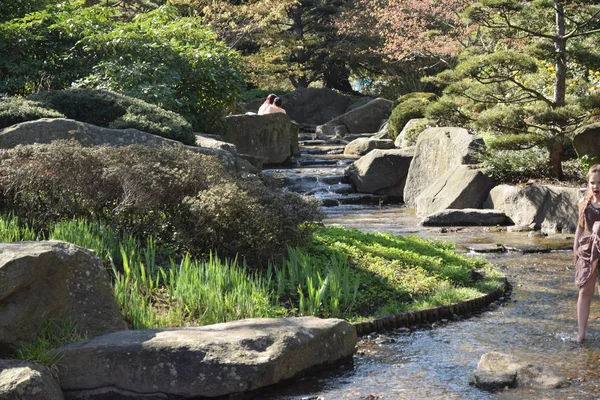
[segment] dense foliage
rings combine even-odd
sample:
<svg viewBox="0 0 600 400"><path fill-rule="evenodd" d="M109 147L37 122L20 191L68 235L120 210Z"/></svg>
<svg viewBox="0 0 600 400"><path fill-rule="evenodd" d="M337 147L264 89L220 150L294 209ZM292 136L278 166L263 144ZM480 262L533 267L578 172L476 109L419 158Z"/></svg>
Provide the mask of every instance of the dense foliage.
<svg viewBox="0 0 600 400"><path fill-rule="evenodd" d="M29 100L19 97L8 97L6 98L0 98L0 129L19 123L44 118L63 118L66 116L55 110L49 109L43 105L36 101Z"/></svg>
<svg viewBox="0 0 600 400"><path fill-rule="evenodd" d="M397 104L393 109L389 119L389 130L391 138L396 138L410 119L424 117L425 111L430 102L435 100L437 96L432 93L425 93L416 92L398 97ZM410 141L413 145L416 138L412 135Z"/></svg>
<svg viewBox="0 0 600 400"><path fill-rule="evenodd" d="M496 148L513 149L540 147L547 151L549 168L555 178L563 178L562 162L565 150L569 145L575 130L588 119L595 104L599 79L597 62L600 58L597 43L600 32L600 6L594 1L569 2L558 0L517 2L510 0L479 0L466 9L465 17L482 28L478 32L480 38L479 45L467 48L461 55L457 67L438 75L438 81L448 85L444 92L444 96L428 115L440 123L472 127L482 132L500 135L505 139L495 141Z"/></svg>
<svg viewBox="0 0 600 400"><path fill-rule="evenodd" d="M138 99L105 90L85 89L66 89L57 91L42 92L28 97L48 109L54 110L71 119L104 127L119 129L132 128L191 145L195 144L195 136L191 125L180 115L157 106Z"/></svg>
<svg viewBox="0 0 600 400"><path fill-rule="evenodd" d="M214 129L225 109L233 103L242 81L238 54L228 49L198 18L181 18L174 7L164 6L147 13L140 13L130 20L122 17L117 8L100 6L84 7L81 2L68 2L49 6L45 9L0 24L0 91L12 95L26 95L49 89L59 89L76 86L111 90L141 99L183 115L198 131Z"/></svg>
<svg viewBox="0 0 600 400"><path fill-rule="evenodd" d="M224 169L216 158L190 152L178 147L157 149L143 146L130 146L121 148L101 147L88 148L69 142L56 142L50 145L22 146L0 152L0 197L4 209L34 221L40 229L68 217L82 217L101 221L119 232L125 232L139 238L151 237L176 251L189 251L197 256L213 250L223 256L246 258L253 267L263 265L270 258L282 255L288 245L301 245L308 237L308 232L301 224L318 220L321 214L315 202L310 202L297 195L274 187L256 176L241 177Z"/></svg>
<svg viewBox="0 0 600 400"><path fill-rule="evenodd" d="M353 4L349 0L282 0L278 1L262 0L243 2L230 0L216 2L208 0L173 0L174 4L186 13L202 16L204 21L214 26L220 38L241 52L245 59L250 83L265 88L306 87L312 84L348 92L352 91L349 80L351 74L355 76L381 72L385 64L380 53L368 51L374 44L365 31L340 33L337 21L343 11Z"/></svg>

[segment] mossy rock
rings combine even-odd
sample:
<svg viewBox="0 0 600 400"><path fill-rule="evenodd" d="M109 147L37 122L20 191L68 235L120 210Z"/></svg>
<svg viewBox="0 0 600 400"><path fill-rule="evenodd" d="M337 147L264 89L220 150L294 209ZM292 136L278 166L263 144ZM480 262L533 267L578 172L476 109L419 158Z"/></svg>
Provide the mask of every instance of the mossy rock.
<svg viewBox="0 0 600 400"><path fill-rule="evenodd" d="M411 119L424 117L425 107L438 98L434 93L419 92L409 93L398 98L397 103L391 114L388 122L389 124L389 133L392 139L395 139L402 130L407 122Z"/></svg>
<svg viewBox="0 0 600 400"><path fill-rule="evenodd" d="M190 145L195 144L195 138L192 127L183 117L176 113L138 99L113 92L103 90L76 88L39 93L28 98L37 102L43 107L61 113L67 118L103 127L119 129L133 128Z"/></svg>

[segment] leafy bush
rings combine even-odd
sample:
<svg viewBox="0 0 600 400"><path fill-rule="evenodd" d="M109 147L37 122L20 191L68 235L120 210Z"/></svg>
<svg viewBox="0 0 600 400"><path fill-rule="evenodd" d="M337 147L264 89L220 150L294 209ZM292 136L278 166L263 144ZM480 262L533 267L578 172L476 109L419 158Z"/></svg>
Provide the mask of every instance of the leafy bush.
<svg viewBox="0 0 600 400"><path fill-rule="evenodd" d="M63 141L47 145L20 146L13 149L0 151L0 196L6 209L36 222L38 228L46 227L66 217L83 217L104 222L119 232L127 232L138 238L153 237L160 243L184 251L189 248L195 255L207 254L211 249L226 257L246 257L249 262L257 264L284 253L287 245L298 246L307 239L307 228L301 224L319 219L321 214L315 202L309 202L296 194L281 190L256 177L250 179L238 176L224 169L216 158L190 152L180 148L151 149L143 146L129 146L120 148L102 147L85 148L77 144Z"/></svg>
<svg viewBox="0 0 600 400"><path fill-rule="evenodd" d="M182 117L177 114L141 100L104 90L80 89L66 89L47 92L41 92L30 97L44 106L60 112L68 118L100 126L119 129L132 128L182 142L190 145L195 143L195 139L191 125Z"/></svg>
<svg viewBox="0 0 600 400"><path fill-rule="evenodd" d="M526 150L484 150L478 156L479 160L487 170L488 175L492 177L497 181L503 183L520 183L525 182L532 178L542 179L550 177L546 152L538 147Z"/></svg>
<svg viewBox="0 0 600 400"><path fill-rule="evenodd" d="M398 98L396 107L393 109L389 119L389 131L392 138L396 138L410 119L423 117L426 108L429 103L435 100L437 96L432 93L416 92L401 96L402 97Z"/></svg>
<svg viewBox="0 0 600 400"><path fill-rule="evenodd" d="M221 42L199 18L180 17L174 7L164 6L147 13L140 13L134 19L123 18L118 8L98 5L85 7L79 2L64 2L23 18L0 23L0 86L0 91L12 95L26 95L50 89L62 89L74 86L110 90L141 99L182 115L199 131L215 130L225 110L233 104L243 82L239 55Z"/></svg>
<svg viewBox="0 0 600 400"><path fill-rule="evenodd" d="M20 97L8 97L4 98L0 98L0 129L22 122L44 118L64 118L64 115L54 110L45 107L37 102L24 99Z"/></svg>

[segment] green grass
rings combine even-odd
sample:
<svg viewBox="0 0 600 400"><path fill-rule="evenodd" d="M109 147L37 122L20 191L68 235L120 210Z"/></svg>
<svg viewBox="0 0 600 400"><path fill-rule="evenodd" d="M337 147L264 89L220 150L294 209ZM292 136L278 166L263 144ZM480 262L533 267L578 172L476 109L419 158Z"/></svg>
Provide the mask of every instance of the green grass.
<svg viewBox="0 0 600 400"><path fill-rule="evenodd" d="M139 329L161 327L204 325L246 318L309 315L355 320L454 303L481 295L500 286L495 272L485 260L458 255L451 244L412 237L395 236L387 234L370 234L338 227L317 228L310 245L302 249L288 248L288 257L279 265L270 265L267 271L251 272L244 263L211 255L205 260L195 259L189 255L176 259L171 258L169 252L149 237L142 242L128 235L119 235L99 223L78 219L61 222L48 230L48 235L35 234L28 225L10 216L0 217L4 241L27 240L46 237L64 240L93 250L106 261L107 270L111 271L115 298L124 316L132 328ZM483 272L486 278L482 280L473 280Z"/></svg>
<svg viewBox="0 0 600 400"><path fill-rule="evenodd" d="M47 320L39 329L36 339L30 342L22 342L17 345L17 349L15 354L16 358L49 366L59 362L60 356L52 350L70 343L86 340L87 337L78 332L76 324L70 321Z"/></svg>
<svg viewBox="0 0 600 400"><path fill-rule="evenodd" d="M469 258L456 253L452 244L446 242L427 240L412 236L395 236L384 233L371 234L339 227L319 228L314 234L312 243L307 250L312 254L323 256L329 254L334 254L347 257L354 273L360 277L360 284L354 312L344 316L352 320L372 316L381 316L406 311L453 303L475 297L500 286L496 275L487 261L481 258ZM474 271L486 272L484 281L473 281Z"/></svg>

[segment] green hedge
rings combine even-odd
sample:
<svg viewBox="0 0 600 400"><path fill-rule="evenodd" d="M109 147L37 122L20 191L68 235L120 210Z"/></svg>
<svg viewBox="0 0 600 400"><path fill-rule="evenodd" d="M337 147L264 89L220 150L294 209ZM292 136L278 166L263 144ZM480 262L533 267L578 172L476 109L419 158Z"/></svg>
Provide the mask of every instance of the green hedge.
<svg viewBox="0 0 600 400"><path fill-rule="evenodd" d="M393 109L389 119L389 130L390 136L394 139L398 136L406 124L411 119L424 117L426 106L438 97L433 93L415 92L404 95L398 98L396 107Z"/></svg>
<svg viewBox="0 0 600 400"><path fill-rule="evenodd" d="M191 126L182 116L141 100L104 90L84 89L75 88L46 92L41 92L29 98L46 108L61 113L68 118L104 127L120 129L132 128L191 145L195 144L195 137Z"/></svg>
<svg viewBox="0 0 600 400"><path fill-rule="evenodd" d="M66 116L59 112L45 107L38 102L24 99L20 97L8 97L4 98L0 98L0 129L19 123L42 118L63 118Z"/></svg>

